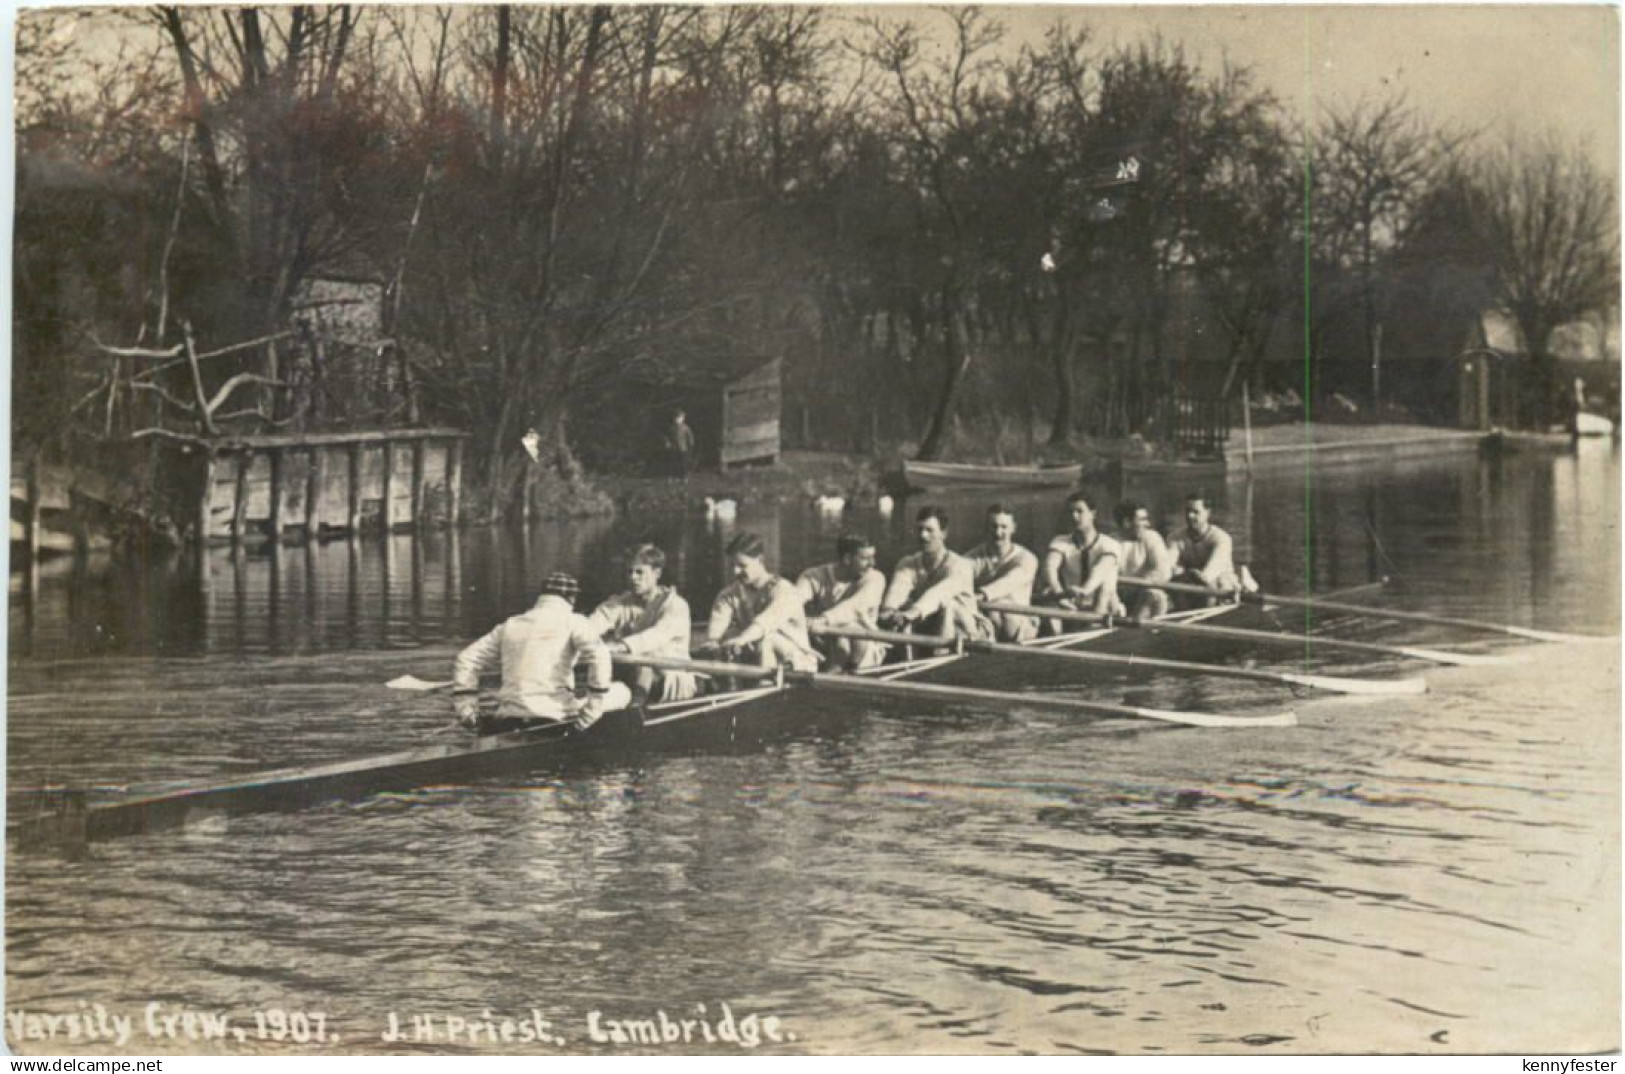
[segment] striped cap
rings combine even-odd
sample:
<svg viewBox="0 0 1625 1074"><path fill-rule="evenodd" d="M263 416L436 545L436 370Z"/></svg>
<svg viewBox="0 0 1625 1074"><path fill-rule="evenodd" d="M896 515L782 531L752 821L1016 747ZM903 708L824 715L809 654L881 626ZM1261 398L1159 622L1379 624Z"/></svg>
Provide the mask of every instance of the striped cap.
<svg viewBox="0 0 1625 1074"><path fill-rule="evenodd" d="M571 574L560 572L555 572L548 575L543 582L541 590L542 595L556 595L572 602L579 596L580 588L575 578Z"/></svg>

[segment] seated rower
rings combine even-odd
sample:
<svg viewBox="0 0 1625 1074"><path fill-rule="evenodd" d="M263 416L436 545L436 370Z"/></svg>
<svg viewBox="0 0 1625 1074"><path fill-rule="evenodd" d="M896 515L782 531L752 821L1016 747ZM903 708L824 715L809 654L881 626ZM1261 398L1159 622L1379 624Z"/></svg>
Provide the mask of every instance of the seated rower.
<svg viewBox="0 0 1625 1074"><path fill-rule="evenodd" d="M570 722L582 730L596 722L603 713L628 707L632 698L627 685L612 681L610 652L585 618L572 610L580 589L571 574L554 573L545 578L539 598L531 611L510 618L461 652L454 663L454 703L459 721L470 727L481 723L478 700L480 674L500 669L503 683L497 697L496 719L529 722ZM574 668L582 662L588 665L588 695L580 699L574 691Z"/></svg>
<svg viewBox="0 0 1625 1074"><path fill-rule="evenodd" d="M1178 583L1197 585L1209 590L1213 595L1206 603L1210 604L1219 598L1234 599L1243 585L1233 562L1233 543L1229 534L1210 522L1211 511L1207 494L1196 490L1187 496L1185 502L1186 527L1172 535L1169 544L1174 560L1172 580Z"/></svg>
<svg viewBox="0 0 1625 1074"><path fill-rule="evenodd" d="M588 623L608 644L611 652L688 659L691 628L689 604L673 587L661 585L666 556L652 543L634 546L627 558L627 581L629 589L602 602L588 618ZM663 702L688 700L698 695L698 681L691 672L638 667L633 678L635 695Z"/></svg>
<svg viewBox="0 0 1625 1074"><path fill-rule="evenodd" d="M981 604L1000 602L1031 604L1034 585L1039 566L1036 556L1026 548L1014 542L1017 524L1013 513L1002 504L994 504L987 512L989 540L966 553L974 568L975 595ZM1037 636L1039 624L1032 616L985 610L983 614L991 621L996 641L1011 643L1024 642Z"/></svg>
<svg viewBox="0 0 1625 1074"><path fill-rule="evenodd" d="M1117 538L1121 549L1118 571L1119 578L1130 578L1156 583L1169 582L1173 571L1173 557L1162 537L1152 525L1149 510L1142 504L1130 500L1119 503L1114 513L1118 528ZM1160 618L1169 612L1169 594L1157 588L1121 588L1113 614L1133 617L1140 620Z"/></svg>
<svg viewBox="0 0 1625 1074"><path fill-rule="evenodd" d="M874 567L877 552L874 543L866 536L848 533L841 536L836 543L836 561L804 570L796 582L807 615L826 625L871 629L875 627L886 584L885 576ZM882 664L886 655L886 645L877 642L843 637L824 636L812 639L833 670L851 672Z"/></svg>
<svg viewBox="0 0 1625 1074"><path fill-rule="evenodd" d="M796 586L768 570L763 560L764 544L758 535L741 532L725 547L729 569L735 581L720 592L713 605L703 650L731 659L771 668L784 667L802 671L817 671L818 655L809 642L801 595Z"/></svg>
<svg viewBox="0 0 1625 1074"><path fill-rule="evenodd" d="M1066 503L1072 526L1071 532L1055 537L1048 546L1041 574L1039 602L1074 610L1110 613L1118 603L1116 583L1121 551L1117 541L1096 529L1094 508L1089 496L1081 491L1069 496ZM1049 620L1046 627L1047 633L1056 634L1068 628L1058 620Z"/></svg>
<svg viewBox="0 0 1625 1074"><path fill-rule="evenodd" d="M962 636L984 638L991 635L991 626L979 615L975 600L975 570L970 561L946 547L948 521L945 509L927 505L916 514L919 552L903 557L896 566L881 605L881 622L892 629L905 629L936 636L946 641Z"/></svg>

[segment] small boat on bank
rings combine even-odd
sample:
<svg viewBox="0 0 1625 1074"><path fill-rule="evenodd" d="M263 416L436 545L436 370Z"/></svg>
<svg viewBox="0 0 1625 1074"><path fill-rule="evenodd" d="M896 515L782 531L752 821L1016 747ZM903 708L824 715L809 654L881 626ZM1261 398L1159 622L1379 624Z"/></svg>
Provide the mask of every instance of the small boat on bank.
<svg viewBox="0 0 1625 1074"><path fill-rule="evenodd" d="M963 486L1060 487L1079 484L1084 468L1082 463L1033 466L1009 466L951 463L905 459L903 466L904 477L911 487L929 489Z"/></svg>

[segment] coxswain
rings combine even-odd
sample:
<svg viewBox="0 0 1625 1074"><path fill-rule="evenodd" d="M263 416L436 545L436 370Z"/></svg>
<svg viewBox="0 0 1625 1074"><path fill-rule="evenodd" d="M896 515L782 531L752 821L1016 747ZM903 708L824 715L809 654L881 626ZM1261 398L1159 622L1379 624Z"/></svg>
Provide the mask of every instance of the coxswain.
<svg viewBox="0 0 1625 1074"><path fill-rule="evenodd" d="M882 624L948 640L961 636L987 638L992 629L978 613L975 597L975 570L970 561L947 548L948 519L944 508L926 505L916 515L919 551L902 558L895 567L881 606Z"/></svg>
<svg viewBox="0 0 1625 1074"><path fill-rule="evenodd" d="M662 550L649 543L633 547L627 555L627 590L603 601L587 620L609 646L611 652L688 660L690 655L691 617L689 604L673 587L662 584L666 558ZM691 672L637 667L632 681L636 694L663 702L688 700L698 695L698 681Z"/></svg>
<svg viewBox="0 0 1625 1074"><path fill-rule="evenodd" d="M459 721L471 727L480 724L478 692L481 673L500 670L502 678L495 715L497 721L569 722L584 730L606 713L628 707L632 697L627 685L612 680L610 651L585 618L573 611L580 587L570 574L552 573L544 581L539 598L529 611L510 618L460 653L454 663L454 703ZM587 666L587 695L580 698L575 691L575 668L579 663Z"/></svg>
<svg viewBox="0 0 1625 1074"><path fill-rule="evenodd" d="M1171 580L1174 564L1173 556L1166 543L1152 524L1148 507L1128 499L1118 504L1114 512L1118 529L1117 538L1120 548L1119 579L1134 579L1156 584ZM1169 609L1169 594L1160 588L1125 588L1120 591L1114 614L1142 619L1155 619L1166 615Z"/></svg>
<svg viewBox="0 0 1625 1074"><path fill-rule="evenodd" d="M975 595L980 604L1003 602L1031 604L1034 586L1039 567L1037 557L1028 549L1014 541L1018 526L1013 511L1001 504L995 504L986 512L989 540L964 554L974 568ZM982 613L992 625L996 641L1012 643L1024 642L1037 636L1039 625L1035 617L984 609Z"/></svg>
<svg viewBox="0 0 1625 1074"><path fill-rule="evenodd" d="M1215 598L1234 596L1243 585L1233 562L1233 543L1229 534L1210 522L1211 511L1209 497L1204 491L1194 491L1185 498L1185 528L1172 534L1168 545L1174 558L1173 582L1200 586L1210 591Z"/></svg>
<svg viewBox="0 0 1625 1074"><path fill-rule="evenodd" d="M1122 552L1116 540L1096 529L1094 505L1087 493L1080 491L1069 496L1066 503L1072 529L1054 538L1048 546L1041 573L1039 602L1074 610L1108 613L1117 605L1116 579ZM1046 628L1052 633L1062 632L1061 623L1051 620Z"/></svg>
<svg viewBox="0 0 1625 1074"><path fill-rule="evenodd" d="M753 533L739 533L726 545L725 554L734 582L723 589L713 603L704 650L733 660L804 671L817 671L818 655L810 644L801 594L795 585L770 571L764 563L764 542Z"/></svg>
<svg viewBox="0 0 1625 1074"><path fill-rule="evenodd" d="M886 584L885 575L875 568L876 550L874 542L864 535L848 533L837 538L835 561L806 569L796 582L806 612L813 624L868 629L875 629ZM836 636L814 636L814 642L832 670L855 671L882 663L886 655L886 645L872 641Z"/></svg>

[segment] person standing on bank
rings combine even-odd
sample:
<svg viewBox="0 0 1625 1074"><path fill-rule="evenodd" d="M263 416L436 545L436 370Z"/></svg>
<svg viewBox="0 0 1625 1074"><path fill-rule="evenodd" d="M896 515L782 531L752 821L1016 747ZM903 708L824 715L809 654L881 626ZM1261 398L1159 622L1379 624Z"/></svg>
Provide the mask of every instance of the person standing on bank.
<svg viewBox="0 0 1625 1074"><path fill-rule="evenodd" d="M874 542L866 536L848 533L837 539L835 561L810 568L800 575L796 584L808 616L826 625L870 629L875 627L886 585L885 575L875 568L876 550ZM852 637L815 637L814 643L835 671L856 671L883 663L886 655L886 645Z"/></svg>
<svg viewBox="0 0 1625 1074"><path fill-rule="evenodd" d="M693 430L686 422L686 415L683 409L679 408L673 411L671 424L665 433L665 445L674 475L686 482L695 469L696 438Z"/></svg>
<svg viewBox="0 0 1625 1074"><path fill-rule="evenodd" d="M661 584L667 557L652 543L635 546L627 557L627 590L601 603L587 620L614 652L689 660L690 627L690 604L672 587ZM638 667L633 684L642 696L663 702L688 700L698 695L698 681L691 672Z"/></svg>
<svg viewBox="0 0 1625 1074"><path fill-rule="evenodd" d="M533 722L573 723L579 730L592 726L604 713L628 707L632 696L627 685L613 681L610 652L584 617L573 612L580 587L571 575L556 571L545 578L538 600L530 611L510 618L457 655L454 665L454 705L459 722L472 727L480 723L478 696L480 675L500 669L503 684L497 695L496 718ZM575 693L574 676L578 663L588 666L588 693L584 699Z"/></svg>
<svg viewBox="0 0 1625 1074"><path fill-rule="evenodd" d="M802 595L795 585L768 570L764 562L764 541L753 533L738 533L726 547L727 564L735 582L722 589L713 604L703 651L736 661L755 663L768 668L786 667L798 671L817 671L819 657L809 641Z"/></svg>
<svg viewBox="0 0 1625 1074"><path fill-rule="evenodd" d="M1018 528L1013 512L1002 504L994 504L987 512L989 540L966 553L975 571L976 595L980 603L1003 602L1030 604L1039 564L1036 555L1013 540ZM996 641L1008 643L1023 642L1038 636L1038 621L1031 616L984 610L983 614L992 622Z"/></svg>

